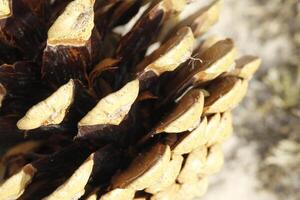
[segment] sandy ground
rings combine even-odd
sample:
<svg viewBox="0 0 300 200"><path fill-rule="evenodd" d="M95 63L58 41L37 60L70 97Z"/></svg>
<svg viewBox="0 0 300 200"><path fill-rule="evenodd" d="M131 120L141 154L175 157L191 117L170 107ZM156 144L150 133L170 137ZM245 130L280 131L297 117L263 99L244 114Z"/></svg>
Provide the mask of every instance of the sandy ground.
<svg viewBox="0 0 300 200"><path fill-rule="evenodd" d="M234 200L242 200L240 199L249 200L273 200L277 199L275 195L271 192L264 190L260 189L260 181L256 178L256 174L258 169L257 162L259 162L258 158L256 154L257 145L254 143L251 144L242 142L238 137L234 137L225 145L226 155L226 163L221 173L212 178L210 182L210 187L207 194L201 199L208 200L225 200L229 199Z"/></svg>
<svg viewBox="0 0 300 200"><path fill-rule="evenodd" d="M201 200L255 200L300 200L300 94L299 90L300 86L300 0L226 0L220 21L209 33L233 38L241 54L251 54L260 56L263 60L262 66L251 83L248 94L242 105L235 109L234 113L235 135L224 146L226 157L226 162L222 171L211 179L211 184L207 193Z"/></svg>

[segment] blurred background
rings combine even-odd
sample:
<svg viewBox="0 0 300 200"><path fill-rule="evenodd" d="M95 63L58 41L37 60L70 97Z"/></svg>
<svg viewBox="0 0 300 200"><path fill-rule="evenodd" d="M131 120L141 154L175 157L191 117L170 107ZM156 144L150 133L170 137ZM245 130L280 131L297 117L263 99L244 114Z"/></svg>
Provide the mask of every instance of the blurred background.
<svg viewBox="0 0 300 200"><path fill-rule="evenodd" d="M202 200L255 200L300 200L300 195L300 0L226 0L219 23L209 33L233 38L241 54L252 54L261 57L263 62L261 67L252 81L247 96L239 107L234 110L235 135L224 146L226 158L225 165L220 173L214 176L210 183L209 191Z"/></svg>

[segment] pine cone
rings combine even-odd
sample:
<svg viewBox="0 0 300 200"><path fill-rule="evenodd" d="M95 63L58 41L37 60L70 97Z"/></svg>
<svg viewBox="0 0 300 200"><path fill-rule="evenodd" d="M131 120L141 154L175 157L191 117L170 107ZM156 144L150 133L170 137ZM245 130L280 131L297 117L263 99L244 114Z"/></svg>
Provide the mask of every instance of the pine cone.
<svg viewBox="0 0 300 200"><path fill-rule="evenodd" d="M177 0L72 0L1 0L0 5L0 136L2 143L14 143L1 158L1 171L0 200L20 199L71 200L77 199L88 200L98 199L102 200L157 199L183 200L202 196L206 191L209 177L219 171L224 161L221 145L232 133L231 111L245 96L249 80L260 65L260 59L252 56L245 56L236 60L236 50L231 39L208 38L202 39L202 35L217 21L222 1L216 1L206 7L197 9L192 14L189 8L195 8L197 1Z"/></svg>

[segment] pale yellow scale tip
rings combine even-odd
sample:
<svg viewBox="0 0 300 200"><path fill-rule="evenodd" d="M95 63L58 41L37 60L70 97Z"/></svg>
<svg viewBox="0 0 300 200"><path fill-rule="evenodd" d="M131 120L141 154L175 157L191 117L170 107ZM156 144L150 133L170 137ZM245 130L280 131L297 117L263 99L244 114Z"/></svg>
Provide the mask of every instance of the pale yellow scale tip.
<svg viewBox="0 0 300 200"><path fill-rule="evenodd" d="M2 105L2 103L5 97L7 92L4 86L0 83L0 109Z"/></svg>
<svg viewBox="0 0 300 200"><path fill-rule="evenodd" d="M93 194L91 195L84 200L97 200L97 194Z"/></svg>
<svg viewBox="0 0 300 200"><path fill-rule="evenodd" d="M131 183L126 187L127 189L138 190L144 190L144 189L153 185L159 181L159 180L167 168L170 161L171 155L171 151L169 146L168 145L163 154L156 163L139 177L138 177Z"/></svg>
<svg viewBox="0 0 300 200"><path fill-rule="evenodd" d="M180 140L177 141L173 149L173 153L176 154L181 155L189 153L200 146L205 144L206 138L205 136L207 124L207 120L205 117L200 123L197 128L190 132L184 137Z"/></svg>
<svg viewBox="0 0 300 200"><path fill-rule="evenodd" d="M182 63L189 59L192 53L194 45L195 39L193 35L192 30L188 27L184 27L178 31L175 36L170 39L150 55L141 63L139 64L138 69L145 67L144 71L152 71L158 75L160 75L165 72L174 70Z"/></svg>
<svg viewBox="0 0 300 200"><path fill-rule="evenodd" d="M209 106L205 106L204 109L205 114L220 113L228 111L236 107L242 100L245 96L247 91L248 85L248 81L246 80L241 80L239 79L229 91L214 102L210 105Z"/></svg>
<svg viewBox="0 0 300 200"><path fill-rule="evenodd" d="M165 7L169 10L176 12L181 12L185 7L187 3L186 0L165 0L163 1L162 1Z"/></svg>
<svg viewBox="0 0 300 200"><path fill-rule="evenodd" d="M235 75L241 78L247 79L251 79L253 75L257 70L261 64L261 62L262 62L260 58L253 56L244 56L237 60L236 61L236 69L231 72L231 74L229 71L229 74Z"/></svg>
<svg viewBox="0 0 300 200"><path fill-rule="evenodd" d="M186 183L190 183L195 182L200 178L206 165L207 159L207 154L208 154L206 146L201 146L189 153L182 168L178 177L177 176L177 181L182 184Z"/></svg>
<svg viewBox="0 0 300 200"><path fill-rule="evenodd" d="M222 7L223 7L223 0L216 0L207 7L205 11L199 10L203 12L202 13L194 22L191 26L193 27L193 31L196 36L199 36L208 31L210 27L212 27L218 20L220 16L220 12Z"/></svg>
<svg viewBox="0 0 300 200"><path fill-rule="evenodd" d="M94 25L94 13L93 9L95 0L75 0L68 4L68 5L64 11L57 19L51 27L48 32L48 36L47 45L70 45L77 46L75 45L82 46L87 42L91 36Z"/></svg>
<svg viewBox="0 0 300 200"><path fill-rule="evenodd" d="M29 165L26 165L16 174L12 176L3 183L0 186L0 199L3 200L7 200L16 199L20 196L21 196L24 191L26 187L31 181L33 177L36 172L36 170L32 165L28 164Z"/></svg>
<svg viewBox="0 0 300 200"><path fill-rule="evenodd" d="M96 106L83 118L81 120L78 125L80 126L99 125L108 125L106 124L114 125L118 125L122 122L129 112L132 105L135 101L138 95L139 91L139 80L135 80L128 83L122 88L116 92L112 93L100 100Z"/></svg>
<svg viewBox="0 0 300 200"><path fill-rule="evenodd" d="M84 194L86 185L92 172L92 171L94 164L94 154L91 154L88 158L73 174L64 184L59 187L51 194L43 199L44 200L65 200L78 199Z"/></svg>
<svg viewBox="0 0 300 200"><path fill-rule="evenodd" d="M11 15L11 7L10 9L11 0L0 0L0 19L8 17Z"/></svg>
<svg viewBox="0 0 300 200"><path fill-rule="evenodd" d="M217 173L220 171L224 163L224 156L221 144L216 144L212 146L211 146L208 154L205 169L204 167L203 177L209 176Z"/></svg>
<svg viewBox="0 0 300 200"><path fill-rule="evenodd" d="M185 94L174 109L165 120L164 119L165 125L164 123L156 129L156 133L160 133L164 132L169 133L178 133L183 132L188 130L192 130L198 126L203 109L204 99L204 95L202 91L198 89L194 89ZM187 105L190 103L188 102L193 102L191 105Z"/></svg>
<svg viewBox="0 0 300 200"><path fill-rule="evenodd" d="M165 171L157 181L156 183L145 189L147 190L144 190L148 193L155 194L165 189L170 186L175 182L177 177L180 172L183 161L184 160L182 156L173 154L171 159L166 167L167 170Z"/></svg>
<svg viewBox="0 0 300 200"><path fill-rule="evenodd" d="M17 123L17 127L21 130L30 130L38 128L44 126L56 124L60 124L63 120L65 116L68 109L73 101L73 97L75 88L74 81L71 79L68 83L62 86L50 96L46 99L35 105L28 110L24 117L20 119Z"/></svg>
<svg viewBox="0 0 300 200"><path fill-rule="evenodd" d="M196 74L194 76L194 80L195 84L199 83L203 83L214 79L223 73L230 70L230 69L234 67L235 63L234 61L237 53L237 50L234 45L232 40L230 39L226 39L218 41L214 39L212 39L212 41L205 42L202 44L207 46L201 46L200 48L200 52L203 53L201 57L201 59L206 60L210 60L208 59L214 60L214 62L208 63L205 67L205 69L201 70Z"/></svg>
<svg viewBox="0 0 300 200"><path fill-rule="evenodd" d="M135 194L135 190L129 189L125 189L117 188L113 190L101 196L102 197L98 200L114 200L112 199L119 200L126 200L133 199Z"/></svg>
<svg viewBox="0 0 300 200"><path fill-rule="evenodd" d="M191 199L195 199L196 197L200 197L204 195L207 189L208 185L207 177L203 179L200 179L196 181L182 184L175 183L170 186L162 191L159 192L155 194L151 197L151 200L174 200Z"/></svg>

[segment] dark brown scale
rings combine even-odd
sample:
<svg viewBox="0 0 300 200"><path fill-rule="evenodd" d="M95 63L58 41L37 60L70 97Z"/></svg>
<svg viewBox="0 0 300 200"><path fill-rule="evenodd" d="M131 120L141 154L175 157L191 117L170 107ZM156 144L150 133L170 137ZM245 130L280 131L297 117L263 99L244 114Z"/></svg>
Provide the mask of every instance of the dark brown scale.
<svg viewBox="0 0 300 200"><path fill-rule="evenodd" d="M34 3L35 0L11 0L11 15L7 17L0 19L0 59L7 63L12 64L18 60L27 59L35 59L39 52L44 42L47 38L47 25L46 21L45 10L47 10L47 1L41 1L37 4Z"/></svg>

